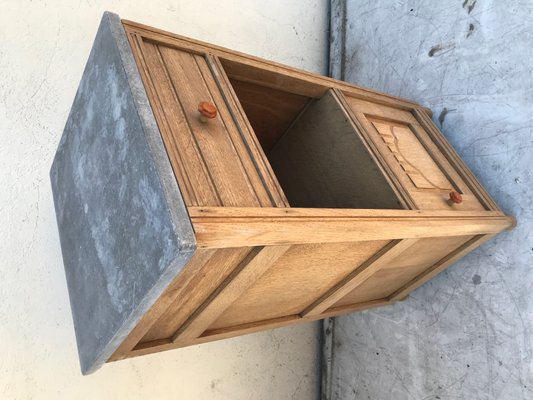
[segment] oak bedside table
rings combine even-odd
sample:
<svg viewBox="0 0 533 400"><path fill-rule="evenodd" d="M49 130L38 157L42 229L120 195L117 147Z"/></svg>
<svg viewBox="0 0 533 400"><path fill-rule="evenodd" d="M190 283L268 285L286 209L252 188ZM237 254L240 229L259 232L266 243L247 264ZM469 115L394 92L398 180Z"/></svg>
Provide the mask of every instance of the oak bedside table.
<svg viewBox="0 0 533 400"><path fill-rule="evenodd" d="M427 110L414 103L120 19L116 15L105 12L51 169L52 187L82 371L89 374L108 361L191 345L388 304L407 297L408 293L499 232L514 225L514 218L505 216L433 124Z"/></svg>

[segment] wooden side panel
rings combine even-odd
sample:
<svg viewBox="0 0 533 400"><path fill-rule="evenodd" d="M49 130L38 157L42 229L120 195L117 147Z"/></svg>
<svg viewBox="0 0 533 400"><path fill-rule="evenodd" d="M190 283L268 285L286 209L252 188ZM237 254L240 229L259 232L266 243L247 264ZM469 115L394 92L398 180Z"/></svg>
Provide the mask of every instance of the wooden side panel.
<svg viewBox="0 0 533 400"><path fill-rule="evenodd" d="M388 243L388 241L370 241L371 242L323 244L294 245L282 256L209 327L210 330L225 328L258 321L298 314L324 293L331 287Z"/></svg>
<svg viewBox="0 0 533 400"><path fill-rule="evenodd" d="M258 280L291 246L271 246L269 247L257 247L252 249L248 255L237 267L233 276L222 284L209 298L174 335L173 340L185 342L196 339L202 335L213 323L222 314Z"/></svg>
<svg viewBox="0 0 533 400"><path fill-rule="evenodd" d="M425 121L423 126L415 116L415 109L411 110L400 109L390 106L383 106L344 95L345 103L350 112L353 119L367 138L371 146L379 155L397 179L400 186L399 190L406 190L414 203L414 208L427 210L452 209L469 211L478 210L489 210L482 198L482 194L474 187L463 180L463 164L459 165L452 164L447 156L437 147L434 132L437 128L433 126L429 127L430 122ZM446 201L452 189L463 194L463 205L450 207Z"/></svg>
<svg viewBox="0 0 533 400"><path fill-rule="evenodd" d="M479 212L448 210L361 210L339 209L275 208L262 208L188 207L199 248L220 248L229 247L319 243L336 243L353 241L390 240L401 238L415 238L485 234L496 233L514 226L516 221L500 212L492 211Z"/></svg>
<svg viewBox="0 0 533 400"><path fill-rule="evenodd" d="M417 239L404 239L402 240L393 240L369 258L335 285L308 307L300 314L304 317L308 317L314 315L321 315L327 310L331 309L333 305L349 293L355 288L359 286L384 266L393 261L407 249L416 243Z"/></svg>
<svg viewBox="0 0 533 400"><path fill-rule="evenodd" d="M385 299L439 261L456 250L462 245L472 239L472 236L458 236L454 237L442 237L419 239L394 259L383 266L348 294L332 306L339 307L381 299Z"/></svg>
<svg viewBox="0 0 533 400"><path fill-rule="evenodd" d="M249 82L233 79L229 80L262 147L267 154L279 139L286 131L309 101L309 97L295 94Z"/></svg>
<svg viewBox="0 0 533 400"><path fill-rule="evenodd" d="M208 257L204 257L204 264L196 268L196 273L189 281L184 283L180 289L181 296L171 303L167 303L166 309L158 314L158 319L152 319L152 324L142 337L137 339L137 343L148 343L164 341L171 341L190 342L198 337L238 298L252 285L288 250L290 246L271 246L267 247L220 249L213 252Z"/></svg>
<svg viewBox="0 0 533 400"><path fill-rule="evenodd" d="M226 100L227 93L222 93L225 83L213 75L207 56L199 52L184 50L145 39L138 35L129 34L129 36L153 110L175 174L187 205L236 206L286 206L284 199L279 197L280 188L265 169L262 163L254 162L251 153L258 157L254 141L245 137L246 130L241 129L233 118L236 111L232 109ZM200 101L209 101L216 105L218 112L217 117L205 123L199 121L197 108Z"/></svg>
<svg viewBox="0 0 533 400"><path fill-rule="evenodd" d="M374 302L364 303L336 309L332 311L328 311L321 315L313 315L305 317L294 315L267 320L265 320L224 329L208 330L198 338L188 341L180 341L162 340L140 343L127 354L111 359L110 361L139 356L163 351L185 347L238 336L266 330L279 328L289 325L308 322L339 315L387 305L392 301L376 301Z"/></svg>
<svg viewBox="0 0 533 400"><path fill-rule="evenodd" d="M456 241L467 240L456 248L427 268L388 297L377 300L354 303L342 306L336 305L320 313L293 314L275 318L264 319L259 316L252 322L220 328L211 328L207 329L195 339L177 340L171 338L149 341L143 341L134 346L129 346L128 350L115 355L110 361L129 357L136 356L228 338L268 329L272 329L293 324L300 323L386 305L404 297L413 290L495 235L478 235L470 238L463 236ZM379 259L388 261L377 268L388 267L393 269L404 267L409 268L412 263L416 264L420 262L432 262L437 258L428 247L432 243L409 239L390 242L377 252L374 261L370 260L371 266ZM453 249L455 245L452 241L447 241L447 250ZM433 245L446 245L435 238ZM388 260L399 260L396 264L389 263ZM293 286L289 289L295 292L298 288ZM128 338L126 342L131 344L133 339ZM211 254L204 254L209 258L213 251L208 249ZM411 256L402 258L402 253ZM447 240L451 238L443 238Z"/></svg>

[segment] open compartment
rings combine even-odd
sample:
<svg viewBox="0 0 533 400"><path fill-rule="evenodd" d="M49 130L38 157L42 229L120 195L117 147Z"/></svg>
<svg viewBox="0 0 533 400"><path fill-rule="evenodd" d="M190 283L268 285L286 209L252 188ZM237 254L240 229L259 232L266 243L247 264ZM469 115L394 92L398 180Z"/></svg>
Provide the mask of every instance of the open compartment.
<svg viewBox="0 0 533 400"><path fill-rule="evenodd" d="M334 91L321 85L293 78L232 61L221 60L234 91L289 202L292 207L319 208L386 209L400 209L404 207L353 125Z"/></svg>

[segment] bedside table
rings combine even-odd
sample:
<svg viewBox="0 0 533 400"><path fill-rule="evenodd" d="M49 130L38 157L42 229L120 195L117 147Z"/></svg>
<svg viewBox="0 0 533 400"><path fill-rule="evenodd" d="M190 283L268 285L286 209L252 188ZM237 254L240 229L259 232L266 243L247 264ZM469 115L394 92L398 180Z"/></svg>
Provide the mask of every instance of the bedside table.
<svg viewBox="0 0 533 400"><path fill-rule="evenodd" d="M512 217L505 216L433 124L428 111L415 103L127 21L107 12L102 21L51 169L51 180L82 370L88 374L109 361L206 342L388 304L405 298L410 292L497 233L516 224Z"/></svg>

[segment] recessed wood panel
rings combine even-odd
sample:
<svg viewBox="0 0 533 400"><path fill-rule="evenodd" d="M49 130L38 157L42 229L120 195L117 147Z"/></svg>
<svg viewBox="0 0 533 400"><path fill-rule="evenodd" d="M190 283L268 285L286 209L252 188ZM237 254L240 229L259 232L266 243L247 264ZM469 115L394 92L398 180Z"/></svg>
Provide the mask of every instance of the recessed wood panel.
<svg viewBox="0 0 533 400"><path fill-rule="evenodd" d="M329 91L320 99L315 101L302 113L267 156L291 206L313 208L342 208L401 209L402 206L391 185L355 129L333 91Z"/></svg>
<svg viewBox="0 0 533 400"><path fill-rule="evenodd" d="M224 328L256 321L280 317L299 313L312 303L336 283L361 264L373 254L386 245L389 241L368 241L370 242L323 244L294 245L252 286L227 309L209 329Z"/></svg>
<svg viewBox="0 0 533 400"><path fill-rule="evenodd" d="M251 153L260 157L265 157L256 151L254 141L247 137L248 132L237 124L233 117L235 111L230 108L223 93L224 83L213 76L207 56L197 52L184 50L134 36L130 36L137 58L142 66L141 75L147 88L147 92L175 174L187 206L201 205L224 206L285 206L277 193L282 192L276 182L265 178L269 174L260 163L254 162ZM202 100L213 103L218 111L218 115L206 123L199 122L197 107Z"/></svg>
<svg viewBox="0 0 533 400"><path fill-rule="evenodd" d="M381 138L417 189L433 189L450 191L454 188L418 140L413 132L408 125L389 122L372 119L371 121L378 132Z"/></svg>
<svg viewBox="0 0 533 400"><path fill-rule="evenodd" d="M472 238L472 236L459 236L455 237L441 237L420 239L413 245L397 256L394 260L383 266L375 273L360 285L333 306L336 307L376 300L385 298L395 292L410 281L440 260L457 249L463 244Z"/></svg>
<svg viewBox="0 0 533 400"><path fill-rule="evenodd" d="M174 336L174 340L181 341L187 341L196 339L206 332L209 328L229 307L263 276L270 267L275 264L278 259L289 250L291 246L285 245L280 246L270 246L266 247L262 246L254 247L246 257L239 264L235 269L231 277L220 285L217 289L209 298L179 330Z"/></svg>

